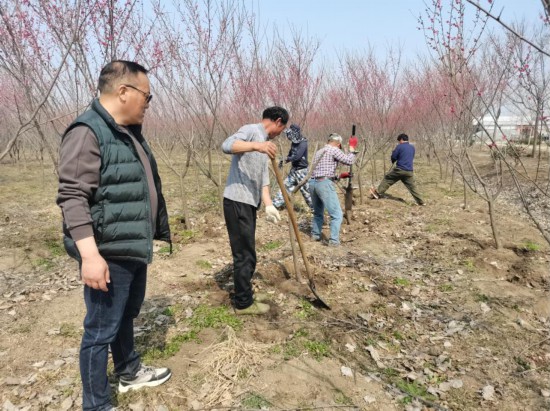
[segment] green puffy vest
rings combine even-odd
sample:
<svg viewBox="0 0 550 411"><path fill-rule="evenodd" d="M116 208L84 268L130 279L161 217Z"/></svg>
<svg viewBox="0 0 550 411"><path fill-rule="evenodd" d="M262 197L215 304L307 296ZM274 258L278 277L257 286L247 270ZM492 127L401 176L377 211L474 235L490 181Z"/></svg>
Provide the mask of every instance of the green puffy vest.
<svg viewBox="0 0 550 411"><path fill-rule="evenodd" d="M152 227L152 219L150 205L150 195L145 171L130 136L120 130L108 112L94 99L91 108L78 117L66 130L64 135L75 126L84 125L90 128L98 139L101 156L100 179L99 186L89 202L93 225L94 237L100 253L106 260L130 260L148 263L152 261L152 245L153 239L171 242L166 205L161 189L161 183L156 162L141 133L141 126L130 126L130 130L143 147L150 161L158 197L158 212L156 220L156 227ZM81 259L75 243L70 236L68 228L64 226L64 243L67 254L80 261Z"/></svg>

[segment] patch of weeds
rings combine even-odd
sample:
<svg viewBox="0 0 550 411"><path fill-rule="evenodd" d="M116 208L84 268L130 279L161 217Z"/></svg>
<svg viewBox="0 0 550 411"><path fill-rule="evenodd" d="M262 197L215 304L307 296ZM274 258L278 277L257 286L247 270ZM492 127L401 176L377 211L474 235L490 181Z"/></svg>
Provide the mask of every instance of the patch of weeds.
<svg viewBox="0 0 550 411"><path fill-rule="evenodd" d="M384 368L384 370L382 372L385 376L390 378L395 377L397 377L399 374L400 373L396 370L392 368L388 367L389 368Z"/></svg>
<svg viewBox="0 0 550 411"><path fill-rule="evenodd" d="M263 246L259 248L259 251L263 252L270 251L274 250L278 248L282 245L282 241L278 240L273 240L275 241L271 241L263 245Z"/></svg>
<svg viewBox="0 0 550 411"><path fill-rule="evenodd" d="M378 342L374 339L369 337L369 338L365 339L367 340L365 341L367 346L375 346L377 343Z"/></svg>
<svg viewBox="0 0 550 411"><path fill-rule="evenodd" d="M168 246L164 246L158 249L157 253L162 254L169 254L170 252L170 247Z"/></svg>
<svg viewBox="0 0 550 411"><path fill-rule="evenodd" d="M169 342L165 344L162 348L151 348L146 351L143 355L143 361L147 363L158 359L163 359L171 357L177 353L178 353L183 343L191 341L198 341L199 339L196 331L193 330L188 332L177 335L171 338Z"/></svg>
<svg viewBox="0 0 550 411"><path fill-rule="evenodd" d="M187 230L183 229L185 230L180 230L175 233L176 234L180 237L180 242L186 243L193 239L195 236L195 232L192 230Z"/></svg>
<svg viewBox="0 0 550 411"><path fill-rule="evenodd" d="M54 264L51 259L45 258L39 258L33 261L33 265L38 268L42 269L46 271L52 270L54 268Z"/></svg>
<svg viewBox="0 0 550 411"><path fill-rule="evenodd" d="M270 347L269 352L270 352L274 354L281 354L283 351L282 347L278 345L277 345Z"/></svg>
<svg viewBox="0 0 550 411"><path fill-rule="evenodd" d="M522 245L522 248L527 251L536 252L534 251L539 251L541 247L540 245L536 243L531 241L528 241Z"/></svg>
<svg viewBox="0 0 550 411"><path fill-rule="evenodd" d="M323 357L328 357L329 351L330 351L330 347L328 343L320 341L306 340L303 344L304 348L317 360L319 360Z"/></svg>
<svg viewBox="0 0 550 411"><path fill-rule="evenodd" d="M196 261L196 264L199 268L204 269L210 269L212 268L212 264L209 262L205 260L200 260Z"/></svg>
<svg viewBox="0 0 550 411"><path fill-rule="evenodd" d="M396 285L405 286L403 287L408 286L411 284L409 280L404 278L397 278L393 280Z"/></svg>
<svg viewBox="0 0 550 411"><path fill-rule="evenodd" d="M463 261L463 265L470 271L474 271L475 267L475 265L473 259L467 259Z"/></svg>
<svg viewBox="0 0 550 411"><path fill-rule="evenodd" d="M335 393L334 399L335 403L341 405L353 405L353 400L342 392L343 391L337 390L336 395Z"/></svg>
<svg viewBox="0 0 550 411"><path fill-rule="evenodd" d="M294 333L294 337L298 338L301 337L307 337L309 334L307 330L303 328L300 329Z"/></svg>
<svg viewBox="0 0 550 411"><path fill-rule="evenodd" d="M436 397L429 393L428 393L426 388L415 381L411 382L408 382L402 379L398 379L394 384L402 391L407 394L411 397L415 398L417 397L432 401L436 400Z"/></svg>
<svg viewBox="0 0 550 411"><path fill-rule="evenodd" d="M250 374L249 370L246 368L240 368L237 374L237 378L242 380L248 378Z"/></svg>
<svg viewBox="0 0 550 411"><path fill-rule="evenodd" d="M296 342L292 341L283 345L283 356L284 360L290 360L290 359L298 357L301 353L302 351L300 347Z"/></svg>
<svg viewBox="0 0 550 411"><path fill-rule="evenodd" d="M309 318L315 315L315 310L313 306L309 301L305 300L301 300L299 305L300 309L295 315L299 318L304 320Z"/></svg>
<svg viewBox="0 0 550 411"><path fill-rule="evenodd" d="M163 315L170 317L174 317L178 315L178 314L182 312L182 306L178 304L177 305L166 307L162 312Z"/></svg>
<svg viewBox="0 0 550 411"><path fill-rule="evenodd" d="M480 293L476 293L474 297L475 301L478 302L482 302L486 303L490 301L490 299L487 295Z"/></svg>
<svg viewBox="0 0 550 411"><path fill-rule="evenodd" d="M207 191L202 194L200 198L200 204L205 205L212 206L216 206L219 204L220 200L218 196L217 191L213 190L209 191Z"/></svg>
<svg viewBox="0 0 550 411"><path fill-rule="evenodd" d="M393 333L393 337L397 340L399 341L403 341L405 339L403 335L398 331L394 331Z"/></svg>
<svg viewBox="0 0 550 411"><path fill-rule="evenodd" d="M518 370L516 371L521 372L526 371L531 369L531 365L524 359L520 357L514 357L514 361L518 364Z"/></svg>
<svg viewBox="0 0 550 411"><path fill-rule="evenodd" d="M224 306L212 307L202 305L196 308L190 320L190 324L195 330L199 331L205 328L218 328L226 326L229 326L235 330L239 330L242 326L242 321L230 312L228 308Z"/></svg>
<svg viewBox="0 0 550 411"><path fill-rule="evenodd" d="M14 333L21 334L25 334L31 332L33 327L32 326L31 324L21 324L23 325L19 325L13 328L12 332Z"/></svg>
<svg viewBox="0 0 550 411"><path fill-rule="evenodd" d="M48 249L52 257L58 257L64 255L65 253L64 247L60 241L55 240L51 239L47 239L45 242Z"/></svg>
<svg viewBox="0 0 550 411"><path fill-rule="evenodd" d="M439 286L439 290L442 292L449 292L453 290L454 289L453 285L449 284L442 284L440 285Z"/></svg>
<svg viewBox="0 0 550 411"><path fill-rule="evenodd" d="M424 230L427 232L432 233L436 232L437 231L437 227L433 224L429 224L427 225L426 225Z"/></svg>
<svg viewBox="0 0 550 411"><path fill-rule="evenodd" d="M62 323L60 326L60 330L59 335L69 338L75 338L80 336L80 333L78 329L75 325L68 323Z"/></svg>
<svg viewBox="0 0 550 411"><path fill-rule="evenodd" d="M246 408L249 409L260 409L274 406L269 401L260 395L255 393L250 393L247 397L242 400L241 405Z"/></svg>

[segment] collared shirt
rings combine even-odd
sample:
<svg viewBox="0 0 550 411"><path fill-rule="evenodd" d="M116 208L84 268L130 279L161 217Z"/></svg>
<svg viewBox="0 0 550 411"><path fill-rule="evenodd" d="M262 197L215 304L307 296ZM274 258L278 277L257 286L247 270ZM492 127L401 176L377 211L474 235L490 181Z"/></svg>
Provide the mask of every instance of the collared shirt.
<svg viewBox="0 0 550 411"><path fill-rule="evenodd" d="M313 164L315 164L320 155L322 156L312 174L312 178L316 178L327 177L331 178L335 176L335 171L338 164L340 162L346 165L350 165L354 163L356 159L355 155L350 153L346 154L337 147L328 144L322 149L317 151L313 160Z"/></svg>
<svg viewBox="0 0 550 411"><path fill-rule="evenodd" d="M253 151L233 155L224 193L224 198L258 207L261 202L262 187L269 185L268 156L263 153ZM263 142L267 140L268 136L264 126L261 124L252 124L243 126L233 135L229 137L223 142L222 147L223 152L227 154L232 154L231 148L236 140L241 140L247 142Z"/></svg>

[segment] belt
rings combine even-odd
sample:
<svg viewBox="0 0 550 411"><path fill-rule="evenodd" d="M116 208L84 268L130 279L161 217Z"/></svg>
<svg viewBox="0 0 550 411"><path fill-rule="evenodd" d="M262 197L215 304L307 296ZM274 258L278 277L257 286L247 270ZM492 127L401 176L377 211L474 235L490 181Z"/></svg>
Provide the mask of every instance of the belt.
<svg viewBox="0 0 550 411"><path fill-rule="evenodd" d="M334 180L334 177L324 176L320 177L316 177L312 178L313 180L318 181L323 181L327 179Z"/></svg>

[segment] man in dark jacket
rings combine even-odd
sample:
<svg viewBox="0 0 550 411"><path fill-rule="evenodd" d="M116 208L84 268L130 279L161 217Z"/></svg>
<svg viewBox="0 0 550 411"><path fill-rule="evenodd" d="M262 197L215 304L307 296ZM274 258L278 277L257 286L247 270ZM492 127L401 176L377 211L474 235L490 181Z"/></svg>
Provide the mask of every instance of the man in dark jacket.
<svg viewBox="0 0 550 411"><path fill-rule="evenodd" d="M292 167L284 183L287 191L292 192L297 185L306 177L308 165L308 142L306 137L302 134L299 126L293 123L285 132L286 136L291 142L291 146L288 155L285 160L286 163L291 162ZM308 206L313 210L312 200L309 191L309 184L307 181L300 189L304 199ZM285 202L281 191L279 190L273 201L274 207L279 208L284 207Z"/></svg>
<svg viewBox="0 0 550 411"><path fill-rule="evenodd" d="M385 175L383 180L377 188L371 187L370 192L373 198L378 199L394 184L399 181L402 181L413 197L418 205L424 206L425 204L416 188L413 171L413 164L415 153L415 148L409 142L409 137L405 134L401 134L397 137L398 143L397 147L393 151L391 157L391 162L396 165Z"/></svg>
<svg viewBox="0 0 550 411"><path fill-rule="evenodd" d="M87 311L80 351L80 369L83 388L83 410L112 410L110 388L107 376L108 350L110 345L114 364L114 371L119 376L119 392L162 384L170 378L172 372L167 368L154 368L143 365L134 348L133 320L139 313L145 295L147 266L152 260L153 238L170 242L168 217L156 163L149 147L141 134L141 125L152 97L146 69L137 63L118 60L108 64L101 70L98 86L100 97L92 101L91 108L76 119L66 130L60 148L58 204L63 212L64 242L68 254L79 262L80 273L84 286L84 297Z"/></svg>

